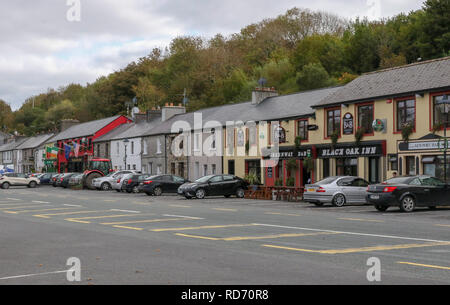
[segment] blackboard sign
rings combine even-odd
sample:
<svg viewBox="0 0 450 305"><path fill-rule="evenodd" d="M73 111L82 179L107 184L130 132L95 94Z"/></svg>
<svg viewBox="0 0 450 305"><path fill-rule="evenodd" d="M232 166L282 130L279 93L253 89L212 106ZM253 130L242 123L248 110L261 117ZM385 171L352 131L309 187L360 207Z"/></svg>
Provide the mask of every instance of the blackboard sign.
<svg viewBox="0 0 450 305"><path fill-rule="evenodd" d="M272 167L268 167L267 170L267 177L269 178L273 178L273 169Z"/></svg>
<svg viewBox="0 0 450 305"><path fill-rule="evenodd" d="M354 130L354 123L353 116L351 113L347 113L344 115L343 122L343 134L345 135L349 135L353 134Z"/></svg>

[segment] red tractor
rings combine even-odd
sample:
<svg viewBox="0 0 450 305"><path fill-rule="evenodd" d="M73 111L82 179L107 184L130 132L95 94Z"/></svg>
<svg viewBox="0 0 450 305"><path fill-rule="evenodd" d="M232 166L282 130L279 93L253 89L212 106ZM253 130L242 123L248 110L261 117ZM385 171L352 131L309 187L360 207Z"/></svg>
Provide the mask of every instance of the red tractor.
<svg viewBox="0 0 450 305"><path fill-rule="evenodd" d="M102 177L103 177L109 174L113 171L112 169L111 160L107 159L94 159L89 162L89 167L84 173L83 181L83 185L84 187L89 189L94 190L96 189L93 185L92 181L97 178Z"/></svg>

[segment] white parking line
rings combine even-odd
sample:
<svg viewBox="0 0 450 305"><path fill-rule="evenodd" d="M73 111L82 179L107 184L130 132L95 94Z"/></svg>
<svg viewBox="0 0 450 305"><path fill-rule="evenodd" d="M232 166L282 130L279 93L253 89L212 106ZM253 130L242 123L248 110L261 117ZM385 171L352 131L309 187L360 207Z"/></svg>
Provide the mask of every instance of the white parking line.
<svg viewBox="0 0 450 305"><path fill-rule="evenodd" d="M84 206L78 205L66 204L62 204L65 206L72 207L82 207Z"/></svg>
<svg viewBox="0 0 450 305"><path fill-rule="evenodd" d="M125 210L115 209L111 209L111 211L120 212L130 213L134 213L138 214L142 212L138 211Z"/></svg>
<svg viewBox="0 0 450 305"><path fill-rule="evenodd" d="M417 238L398 236L387 235L371 234L365 233L351 232L339 231L320 229L307 228L295 227L277 225L267 224L261 224L255 223L254 225L270 227L273 227L289 229L293 229L309 231L327 232L332 233L340 234L355 235L362 236L377 237L381 238L398 239L409 240L420 241L431 242L446 243L450 243L450 241L436 240Z"/></svg>
<svg viewBox="0 0 450 305"><path fill-rule="evenodd" d="M6 280L15 279L31 277L38 276L48 275L55 274L66 273L72 270L65 270L63 271L58 271L42 273L32 274L23 275L13 276L6 277L0 278L0 280Z"/></svg>
<svg viewBox="0 0 450 305"><path fill-rule="evenodd" d="M169 217L174 217L183 218L197 220L202 220L205 218L193 217L189 216L173 215L165 214L162 216Z"/></svg>
<svg viewBox="0 0 450 305"><path fill-rule="evenodd" d="M39 201L31 201L34 203L48 204L51 202Z"/></svg>

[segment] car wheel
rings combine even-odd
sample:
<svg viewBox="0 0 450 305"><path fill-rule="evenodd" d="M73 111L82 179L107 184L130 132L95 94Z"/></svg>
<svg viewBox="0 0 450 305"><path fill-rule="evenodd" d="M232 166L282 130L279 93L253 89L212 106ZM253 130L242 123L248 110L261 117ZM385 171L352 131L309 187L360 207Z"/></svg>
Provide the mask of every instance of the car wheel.
<svg viewBox="0 0 450 305"><path fill-rule="evenodd" d="M198 189L196 192L196 198L200 199L204 199L206 197L206 193L204 189Z"/></svg>
<svg viewBox="0 0 450 305"><path fill-rule="evenodd" d="M111 189L111 185L109 183L105 182L101 185L101 190L105 191L109 191Z"/></svg>
<svg viewBox="0 0 450 305"><path fill-rule="evenodd" d="M146 193L147 196L152 196L154 194L147 192Z"/></svg>
<svg viewBox="0 0 450 305"><path fill-rule="evenodd" d="M186 199L190 200L194 197L189 196L185 196Z"/></svg>
<svg viewBox="0 0 450 305"><path fill-rule="evenodd" d="M132 193L132 190L128 190L127 188L126 192L128 193Z"/></svg>
<svg viewBox="0 0 450 305"><path fill-rule="evenodd" d="M386 210L390 207L386 206L380 205L375 205L375 209L381 212L383 212L388 211Z"/></svg>
<svg viewBox="0 0 450 305"><path fill-rule="evenodd" d="M153 191L154 195L156 196L160 196L162 195L162 191L161 187L155 187Z"/></svg>
<svg viewBox="0 0 450 305"><path fill-rule="evenodd" d="M333 198L332 203L333 205L337 207L343 207L345 205L346 201L346 199L344 195L342 194L338 194Z"/></svg>
<svg viewBox="0 0 450 305"><path fill-rule="evenodd" d="M138 186L134 186L132 190L132 192L136 194L139 193L139 189Z"/></svg>
<svg viewBox="0 0 450 305"><path fill-rule="evenodd" d="M236 191L236 196L237 198L241 198L241 199L245 197L245 192L243 188L238 188Z"/></svg>
<svg viewBox="0 0 450 305"><path fill-rule="evenodd" d="M403 198L400 204L400 208L402 212L408 212L406 213L412 212L414 211L416 204L414 198L411 196L407 196Z"/></svg>
<svg viewBox="0 0 450 305"><path fill-rule="evenodd" d="M120 193L122 191L120 190L115 190Z"/></svg>
<svg viewBox="0 0 450 305"><path fill-rule="evenodd" d="M6 182L2 184L2 189L9 189L10 185L10 184Z"/></svg>
<svg viewBox="0 0 450 305"><path fill-rule="evenodd" d="M36 188L37 184L37 183L33 181L31 182L30 182L28 187L31 188Z"/></svg>
<svg viewBox="0 0 450 305"><path fill-rule="evenodd" d="M429 206L428 208L431 210L435 210L438 208L435 206Z"/></svg>
<svg viewBox="0 0 450 305"><path fill-rule="evenodd" d="M225 198L230 198L232 196L230 195L224 195Z"/></svg>

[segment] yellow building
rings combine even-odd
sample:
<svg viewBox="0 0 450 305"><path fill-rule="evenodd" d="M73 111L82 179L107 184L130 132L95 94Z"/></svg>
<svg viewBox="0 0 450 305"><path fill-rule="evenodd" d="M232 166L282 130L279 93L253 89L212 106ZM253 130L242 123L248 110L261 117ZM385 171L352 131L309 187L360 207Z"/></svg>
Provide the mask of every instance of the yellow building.
<svg viewBox="0 0 450 305"><path fill-rule="evenodd" d="M251 102L243 110L241 115L236 114L236 118L246 118L244 122L252 119L257 123L254 132L247 128L230 128L224 132L224 173L231 173L243 177L250 172L257 172L264 184L271 186L276 184L302 186L309 182L314 182L329 176L340 175L352 175L361 177L372 183L381 182L395 175L405 175L426 174L444 178L444 126L449 108L443 105L446 101L450 103L450 57L445 57L365 74L344 86L310 91L284 96L266 96L257 90ZM280 139L279 147L274 149L274 138ZM251 145L247 144L250 138L255 139ZM450 177L450 164L447 171L447 177Z"/></svg>

